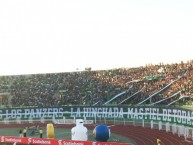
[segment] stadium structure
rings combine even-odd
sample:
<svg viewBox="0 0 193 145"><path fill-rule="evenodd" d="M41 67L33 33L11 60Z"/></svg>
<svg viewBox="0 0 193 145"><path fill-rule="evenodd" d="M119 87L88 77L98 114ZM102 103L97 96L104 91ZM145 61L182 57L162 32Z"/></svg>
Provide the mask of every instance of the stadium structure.
<svg viewBox="0 0 193 145"><path fill-rule="evenodd" d="M193 143L193 113L192 109L193 85L193 60L190 61L172 64L165 64L149 65L133 68L120 68L108 70L93 71L92 69L76 72L55 73L5 76L0 76L0 116L1 128L10 128L14 127L23 128L28 126L27 130L33 130L37 131L37 127L45 127L47 123L52 122L56 128L72 128L75 123L76 119L84 119L84 124L92 131L97 124L104 124L108 125L112 133L119 134L131 139L133 141L123 143L118 141L108 142L86 141L76 141L61 139L36 138L32 137L24 138L18 136L1 134L1 143L24 144L87 144L110 144L157 145L158 136L164 145L187 145Z"/></svg>

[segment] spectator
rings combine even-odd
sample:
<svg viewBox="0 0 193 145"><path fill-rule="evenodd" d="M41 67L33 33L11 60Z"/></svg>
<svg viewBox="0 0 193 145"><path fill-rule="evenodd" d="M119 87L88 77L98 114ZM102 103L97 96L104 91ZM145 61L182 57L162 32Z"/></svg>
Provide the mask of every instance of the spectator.
<svg viewBox="0 0 193 145"><path fill-rule="evenodd" d="M21 128L19 131L19 137L23 137L22 130Z"/></svg>
<svg viewBox="0 0 193 145"><path fill-rule="evenodd" d="M39 132L40 138L43 138L43 131L40 127Z"/></svg>
<svg viewBox="0 0 193 145"><path fill-rule="evenodd" d="M23 137L27 137L27 129L24 129L23 132Z"/></svg>
<svg viewBox="0 0 193 145"><path fill-rule="evenodd" d="M155 65L149 64L145 66L133 68L123 68L107 70L74 72L66 73L41 74L29 75L7 76L0 76L0 89L1 93L6 92L10 93L12 97L10 106L14 107L33 106L46 107L64 105L77 105L81 104L88 105L92 105L97 102L102 104L121 92L126 91L126 93L116 99L114 103L120 102L127 97L132 95L138 92L134 97L123 103L129 104L136 103L146 98L162 89L169 84L172 83L171 86L166 89L158 95L152 98L152 102L159 100L163 98L169 97L177 91L181 91L180 96L193 94L193 62L192 60L185 63L184 62L172 64L161 64ZM8 104L8 100L2 98L3 104ZM175 80L174 84L172 82Z"/></svg>

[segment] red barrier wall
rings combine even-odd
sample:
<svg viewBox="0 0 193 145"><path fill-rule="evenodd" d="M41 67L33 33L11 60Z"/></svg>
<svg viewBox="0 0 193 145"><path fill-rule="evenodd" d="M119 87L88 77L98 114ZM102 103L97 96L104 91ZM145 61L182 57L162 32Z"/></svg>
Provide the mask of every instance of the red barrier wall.
<svg viewBox="0 0 193 145"><path fill-rule="evenodd" d="M126 143L110 142L100 142L86 141L82 141L66 140L51 139L43 138L25 138L24 136L24 138L12 136L0 136L0 142L9 143L14 143L12 144L17 143L22 144L39 145L133 145L131 144Z"/></svg>

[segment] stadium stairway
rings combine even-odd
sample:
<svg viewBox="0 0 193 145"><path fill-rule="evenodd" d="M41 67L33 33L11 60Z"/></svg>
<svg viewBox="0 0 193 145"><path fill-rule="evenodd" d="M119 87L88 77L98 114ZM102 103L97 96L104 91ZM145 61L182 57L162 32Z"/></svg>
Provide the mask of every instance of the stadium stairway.
<svg viewBox="0 0 193 145"><path fill-rule="evenodd" d="M149 104L152 105L159 104L160 103L167 100L172 98L176 96L177 95L179 95L181 91L179 91L175 93L169 97L162 99L156 102Z"/></svg>
<svg viewBox="0 0 193 145"><path fill-rule="evenodd" d="M130 91L131 88L129 88L129 89L124 91L120 93L119 93L109 100L102 105L106 105L117 98L125 94Z"/></svg>
<svg viewBox="0 0 193 145"><path fill-rule="evenodd" d="M173 83L177 80L170 82L170 83L161 89L151 95L150 95L142 101L137 104L138 105L140 105L144 103L148 100L150 100L150 99L164 90L168 88L173 84L171 83Z"/></svg>

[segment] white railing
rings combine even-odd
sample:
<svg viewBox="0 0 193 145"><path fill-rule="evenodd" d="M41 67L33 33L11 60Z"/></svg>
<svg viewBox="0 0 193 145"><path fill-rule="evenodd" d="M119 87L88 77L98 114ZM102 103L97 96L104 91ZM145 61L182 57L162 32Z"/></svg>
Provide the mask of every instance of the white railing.
<svg viewBox="0 0 193 145"><path fill-rule="evenodd" d="M109 119L105 118L84 118L85 122L88 122L88 124L93 124L91 123L100 124L107 124L120 125L124 125L141 126L141 127L154 129L161 130L165 130L166 132L170 132L179 136L180 137L184 137L185 141L192 142L193 144L193 128L191 127L186 126L173 123L158 121L154 121L152 120L148 121L143 119L139 120L135 119L130 119L130 120L122 118L113 118ZM56 124L74 124L76 118L66 118L64 117L60 119L57 119L53 117L54 118L47 119L43 118L37 119L29 118L25 120L18 119L14 120L10 120L6 118L1 121L0 120L0 124L16 124L35 123L43 123L52 122Z"/></svg>
<svg viewBox="0 0 193 145"><path fill-rule="evenodd" d="M141 119L143 120L134 120L136 119L131 120L119 119L107 120L104 118L102 119L98 119L96 123L104 123L118 125L122 124L123 125L141 126L145 128L148 128L160 130L165 130L166 132L170 132L179 136L180 137L184 137L185 141L192 142L193 144L193 128L191 127L186 126L177 124L176 123L172 123L159 121L160 122L156 121L150 120L152 121L148 121Z"/></svg>

